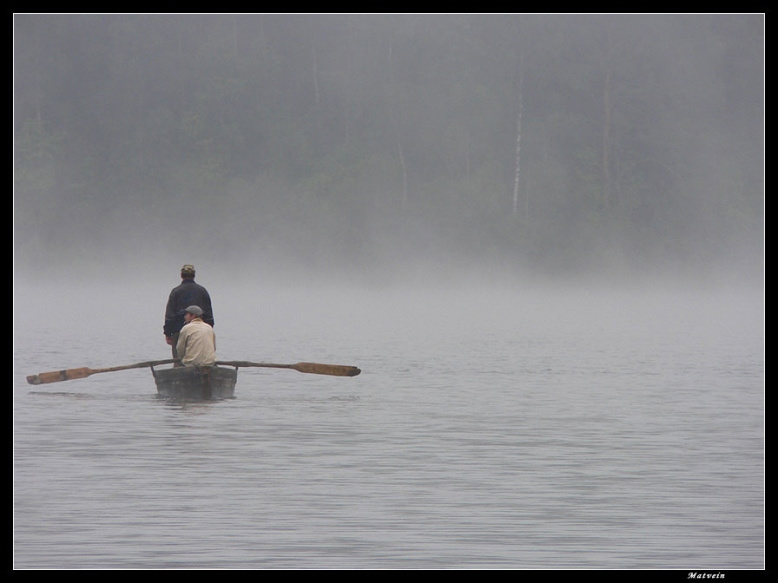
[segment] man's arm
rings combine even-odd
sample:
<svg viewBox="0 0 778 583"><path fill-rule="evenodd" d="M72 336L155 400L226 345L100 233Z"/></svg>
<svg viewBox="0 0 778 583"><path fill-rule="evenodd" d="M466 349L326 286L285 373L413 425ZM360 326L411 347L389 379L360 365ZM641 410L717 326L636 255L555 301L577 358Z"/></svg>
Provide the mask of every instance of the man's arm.
<svg viewBox="0 0 778 583"><path fill-rule="evenodd" d="M178 340L176 347L179 359L183 359L185 355L188 332L188 330L182 329L179 335Z"/></svg>

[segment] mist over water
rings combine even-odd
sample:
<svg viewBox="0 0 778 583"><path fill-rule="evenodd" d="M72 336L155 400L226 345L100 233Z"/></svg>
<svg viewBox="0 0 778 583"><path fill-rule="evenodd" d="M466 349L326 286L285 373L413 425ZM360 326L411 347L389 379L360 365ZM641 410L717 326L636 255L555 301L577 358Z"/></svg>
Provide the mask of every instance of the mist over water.
<svg viewBox="0 0 778 583"><path fill-rule="evenodd" d="M272 354L274 343L280 337L320 330L333 335L352 334L377 335L381 329L404 335L410 341L422 334L439 334L440 340L449 339L449 329L468 330L475 334L497 328L519 336L554 334L563 330L575 337L594 333L603 326L622 325L625 336L642 331L631 324L642 326L656 316L656 332L674 336L685 317L709 315L712 336L719 325L736 324L752 328L755 333L764 334L764 288L750 284L710 282L674 284L645 281L599 284L588 281L531 279L498 281L482 278L445 277L435 284L430 277L393 284L323 281L305 277L276 280L242 273L240 267L229 272L222 269L210 274L203 268L195 279L209 289L213 302L221 354L237 349L228 359L257 359L250 345L242 346L235 338L252 338ZM123 273L75 282L56 279L15 282L14 333L44 335L48 328L70 329L75 343L85 336L101 339L102 343L122 335L136 338L138 354L151 358L167 349L162 336L165 303L170 289L179 283L176 268L171 273L152 282L146 276L130 277ZM321 347L326 350L336 350L335 346Z"/></svg>

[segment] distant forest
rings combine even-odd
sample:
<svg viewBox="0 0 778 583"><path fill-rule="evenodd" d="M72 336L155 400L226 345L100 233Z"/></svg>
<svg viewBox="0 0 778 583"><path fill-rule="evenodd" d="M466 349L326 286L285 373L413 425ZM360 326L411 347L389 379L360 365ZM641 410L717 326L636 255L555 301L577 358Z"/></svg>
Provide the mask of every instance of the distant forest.
<svg viewBox="0 0 778 583"><path fill-rule="evenodd" d="M346 263L355 269L418 262L569 273L612 268L638 272L669 265L680 271L705 265L742 266L762 272L764 235L764 19L763 15L353 15L237 14L211 15L20 15L14 16L14 224L17 261L35 270L127 243L126 254L145 253L176 238L184 245L206 235L214 254L232 258L273 254L322 271Z"/></svg>

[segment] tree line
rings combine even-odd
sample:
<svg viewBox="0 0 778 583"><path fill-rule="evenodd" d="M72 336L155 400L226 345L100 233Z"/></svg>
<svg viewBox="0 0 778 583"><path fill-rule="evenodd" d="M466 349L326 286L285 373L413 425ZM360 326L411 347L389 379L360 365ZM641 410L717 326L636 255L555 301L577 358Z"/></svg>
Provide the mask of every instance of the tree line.
<svg viewBox="0 0 778 583"><path fill-rule="evenodd" d="M640 267L671 262L680 268L716 261L760 263L764 215L764 18L760 15L355 15L235 14L213 15L16 15L14 25L14 150L15 238L18 252L34 264L52 255L80 254L96 242L111 241L128 217L154 232L170 232L182 219L224 226L212 232L214 248L228 254L241 236L240 249L273 249L319 268L346 258L358 265L421 259L572 271L603 265Z"/></svg>

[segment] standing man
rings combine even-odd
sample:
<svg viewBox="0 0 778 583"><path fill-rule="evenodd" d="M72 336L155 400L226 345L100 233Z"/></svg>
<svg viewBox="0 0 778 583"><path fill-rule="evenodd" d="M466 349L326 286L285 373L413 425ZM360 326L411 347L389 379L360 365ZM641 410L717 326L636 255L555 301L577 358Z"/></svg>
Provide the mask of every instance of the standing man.
<svg viewBox="0 0 778 583"><path fill-rule="evenodd" d="M186 264L181 268L180 275L182 280L181 284L174 288L170 293L166 308L163 331L168 345L172 346L172 355L174 359L178 359L177 344L179 334L185 323L185 314L188 306L198 306L202 311L201 318L203 322L213 327L214 323L211 300L207 289L194 282L195 274L195 269L193 265Z"/></svg>
<svg viewBox="0 0 778 583"><path fill-rule="evenodd" d="M216 362L216 342L213 327L203 321L203 311L199 306L193 305L186 308L184 317L185 323L179 334L177 342L177 351L184 366L213 366Z"/></svg>

